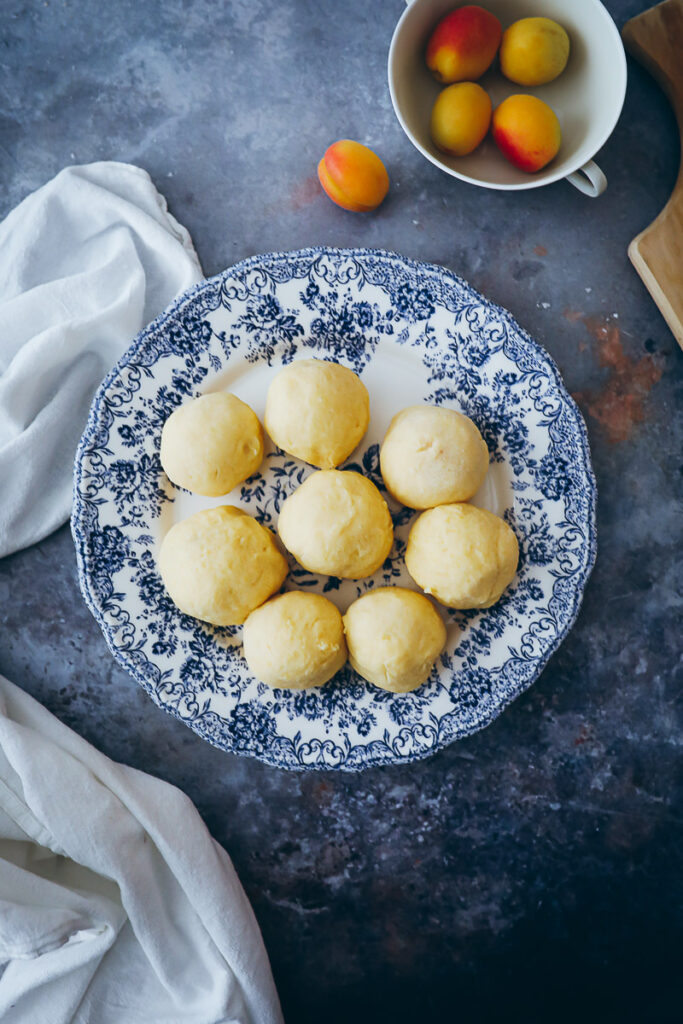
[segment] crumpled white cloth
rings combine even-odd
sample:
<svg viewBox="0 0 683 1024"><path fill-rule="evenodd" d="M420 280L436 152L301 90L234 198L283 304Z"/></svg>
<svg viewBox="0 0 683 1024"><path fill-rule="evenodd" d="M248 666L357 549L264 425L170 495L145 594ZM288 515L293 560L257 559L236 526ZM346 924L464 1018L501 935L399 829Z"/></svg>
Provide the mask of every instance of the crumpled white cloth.
<svg viewBox="0 0 683 1024"><path fill-rule="evenodd" d="M68 519L71 507L73 459L96 387L129 345L134 336L182 292L204 276L188 232L168 213L166 202L143 169L114 161L65 168L55 178L21 202L0 225L0 557L39 541Z"/></svg>
<svg viewBox="0 0 683 1024"><path fill-rule="evenodd" d="M0 675L0 1019L5 1024L241 1024L281 1024L281 1012L259 928L227 854L209 834L190 800L170 784L112 761L89 745L21 690Z"/></svg>

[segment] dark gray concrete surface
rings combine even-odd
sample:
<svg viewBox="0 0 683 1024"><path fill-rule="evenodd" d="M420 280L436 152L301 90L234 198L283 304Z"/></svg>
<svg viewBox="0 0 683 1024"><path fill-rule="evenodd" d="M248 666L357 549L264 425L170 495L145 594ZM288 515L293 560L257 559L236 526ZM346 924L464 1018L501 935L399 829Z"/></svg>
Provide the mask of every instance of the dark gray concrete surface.
<svg viewBox="0 0 683 1024"><path fill-rule="evenodd" d="M219 752L156 708L113 660L78 591L73 544L66 526L40 545L0 562L0 669L108 755L174 782L193 798L212 832L231 854L261 924L288 1022L550 1021L667 1021L681 1018L680 962L682 929L680 688L675 678L681 638L680 385L683 356L626 257L627 242L660 210L675 180L679 154L675 121L663 96L646 73L632 63L622 119L598 158L610 181L605 196L589 201L564 182L526 193L490 193L452 180L422 159L403 136L391 109L384 66L402 0L349 1L90 0L0 1L0 216L69 163L115 158L144 166L192 234L208 275L249 254L315 244L380 246L448 266L506 308L553 354L586 416L599 488L599 556L577 625L534 687L486 730L417 765L348 774L291 774ZM326 145L340 137L354 137L378 149L393 179L389 199L375 215L357 216L334 207L318 188L314 168ZM634 0L606 3L619 25L644 7Z"/></svg>

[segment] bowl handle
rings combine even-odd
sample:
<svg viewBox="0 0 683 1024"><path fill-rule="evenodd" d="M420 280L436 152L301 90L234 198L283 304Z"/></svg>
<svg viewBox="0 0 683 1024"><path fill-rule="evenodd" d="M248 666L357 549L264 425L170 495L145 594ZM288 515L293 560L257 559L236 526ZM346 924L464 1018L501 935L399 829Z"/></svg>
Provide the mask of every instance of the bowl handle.
<svg viewBox="0 0 683 1024"><path fill-rule="evenodd" d="M580 191L586 195L593 198L597 197L603 193L607 186L607 179L604 173L593 160L589 160L576 171L567 175L566 179Z"/></svg>

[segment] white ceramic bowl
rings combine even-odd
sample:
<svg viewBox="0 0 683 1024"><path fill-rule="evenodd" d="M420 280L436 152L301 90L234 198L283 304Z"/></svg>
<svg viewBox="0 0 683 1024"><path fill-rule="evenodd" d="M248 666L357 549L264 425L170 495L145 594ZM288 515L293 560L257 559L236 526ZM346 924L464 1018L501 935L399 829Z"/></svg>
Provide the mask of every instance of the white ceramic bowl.
<svg viewBox="0 0 683 1024"><path fill-rule="evenodd" d="M489 71L478 81L491 97L494 108L508 95L523 92L538 96L550 105L560 120L563 140L558 155L544 169L531 175L516 168L504 158L489 135L473 153L464 157L451 157L441 152L431 139L429 127L432 106L443 86L436 82L425 63L425 49L433 28L445 14L461 5L451 0L413 0L400 18L392 38L388 64L389 85L395 113L409 139L424 156L448 174L483 187L507 190L536 188L565 177L585 194L597 197L608 185L605 176L592 159L613 131L622 108L626 86L626 61L620 35L610 15L598 0L484 0L481 5L499 18L504 30L519 18L533 16L550 17L564 26L570 37L571 48L567 68L556 80L539 87L525 88L507 80L500 72L497 58Z"/></svg>

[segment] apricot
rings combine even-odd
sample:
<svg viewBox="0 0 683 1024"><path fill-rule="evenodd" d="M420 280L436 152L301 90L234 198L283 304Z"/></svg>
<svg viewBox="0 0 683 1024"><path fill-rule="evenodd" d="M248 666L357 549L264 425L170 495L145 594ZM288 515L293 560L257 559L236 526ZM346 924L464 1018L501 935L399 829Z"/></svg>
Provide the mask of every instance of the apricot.
<svg viewBox="0 0 683 1024"><path fill-rule="evenodd" d="M518 94L506 98L494 111L492 120L494 141L505 157L518 168L530 172L538 171L553 159L559 150L561 139L560 124L554 112L546 103L534 96Z"/></svg>
<svg viewBox="0 0 683 1024"><path fill-rule="evenodd" d="M569 57L570 43L568 34L563 27L556 22L546 17L527 17L514 22L503 35L500 51L500 64L502 73L513 82L528 87L545 84L559 76L565 68Z"/></svg>
<svg viewBox="0 0 683 1024"><path fill-rule="evenodd" d="M356 212L366 212L374 209L384 200L389 187L389 178L383 162L371 149L355 141L344 139L336 142L328 148L318 165L318 175L321 185L330 199L342 208Z"/></svg>
<svg viewBox="0 0 683 1024"><path fill-rule="evenodd" d="M450 85L439 94L432 110L430 126L431 136L439 149L452 155L463 156L472 152L481 142L488 131L491 119L492 104L489 96L480 85L470 82L463 82Z"/></svg>
<svg viewBox="0 0 683 1024"><path fill-rule="evenodd" d="M478 5L466 5L449 13L438 23L429 40L426 52L427 65L438 81L445 83L464 81L473 81L481 77L491 64L496 54L501 40L502 28L500 21L492 14Z"/></svg>

